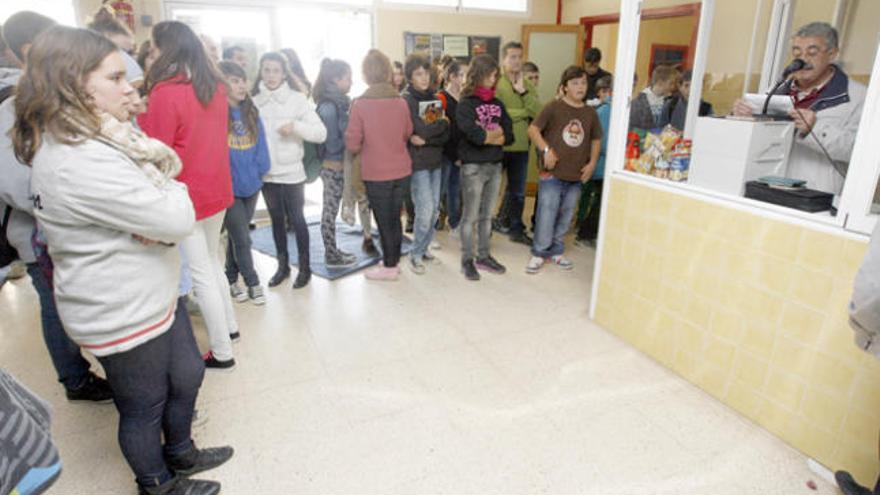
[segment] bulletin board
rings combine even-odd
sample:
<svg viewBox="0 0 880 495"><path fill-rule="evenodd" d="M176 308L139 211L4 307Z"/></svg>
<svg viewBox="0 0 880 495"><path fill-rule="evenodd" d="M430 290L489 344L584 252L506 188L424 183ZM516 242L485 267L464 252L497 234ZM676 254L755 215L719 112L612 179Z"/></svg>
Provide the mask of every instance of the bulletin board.
<svg viewBox="0 0 880 495"><path fill-rule="evenodd" d="M423 53L434 59L440 58L444 54L448 54L460 60L469 62L475 55L488 54L499 61L501 42L501 37L456 35L452 34L404 32L405 56L415 53Z"/></svg>

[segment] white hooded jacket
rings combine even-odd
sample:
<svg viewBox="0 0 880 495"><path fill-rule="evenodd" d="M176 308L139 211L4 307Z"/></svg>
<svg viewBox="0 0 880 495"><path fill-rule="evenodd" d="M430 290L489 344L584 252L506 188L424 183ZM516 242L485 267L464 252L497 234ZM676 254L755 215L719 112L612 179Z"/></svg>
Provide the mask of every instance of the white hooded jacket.
<svg viewBox="0 0 880 495"><path fill-rule="evenodd" d="M303 94L290 88L286 83L273 90L269 90L262 81L259 86L259 93L252 98L260 112L260 116L264 125L271 161L270 171L263 177L263 182L290 184L304 183L307 178L303 163L304 151L304 141L315 143L322 143L326 140L327 131L314 106ZM294 135L285 137L280 134L279 129L292 122L294 126Z"/></svg>

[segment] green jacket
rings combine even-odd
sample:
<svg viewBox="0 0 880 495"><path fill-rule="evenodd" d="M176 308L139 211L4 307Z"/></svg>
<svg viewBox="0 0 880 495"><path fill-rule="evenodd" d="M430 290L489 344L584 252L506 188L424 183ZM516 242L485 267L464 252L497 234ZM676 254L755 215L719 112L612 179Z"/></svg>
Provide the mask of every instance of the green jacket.
<svg viewBox="0 0 880 495"><path fill-rule="evenodd" d="M513 122L513 128L515 140L511 145L504 147L504 152L529 151L528 127L532 120L536 118L541 108L536 88L528 81L523 81L527 92L521 96L515 92L508 76L504 75L499 80L496 87L496 96L504 105L506 110Z"/></svg>

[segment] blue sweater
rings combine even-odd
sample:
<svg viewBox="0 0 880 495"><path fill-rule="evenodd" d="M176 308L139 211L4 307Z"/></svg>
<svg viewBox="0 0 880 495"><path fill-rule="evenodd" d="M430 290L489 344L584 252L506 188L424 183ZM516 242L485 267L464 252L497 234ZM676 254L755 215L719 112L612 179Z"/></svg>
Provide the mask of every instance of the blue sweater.
<svg viewBox="0 0 880 495"><path fill-rule="evenodd" d="M607 143L611 111L611 98L596 107L597 114L603 131L601 141L601 148L597 163L596 168L592 176L591 180L603 180L604 176L607 150Z"/></svg>
<svg viewBox="0 0 880 495"><path fill-rule="evenodd" d="M258 130L257 136L250 135L242 118L240 108L230 107L230 118L233 128L229 131L228 138L230 153L230 163L234 197L247 198L257 193L262 186L262 177L270 170L270 157L264 129L261 119L257 118Z"/></svg>

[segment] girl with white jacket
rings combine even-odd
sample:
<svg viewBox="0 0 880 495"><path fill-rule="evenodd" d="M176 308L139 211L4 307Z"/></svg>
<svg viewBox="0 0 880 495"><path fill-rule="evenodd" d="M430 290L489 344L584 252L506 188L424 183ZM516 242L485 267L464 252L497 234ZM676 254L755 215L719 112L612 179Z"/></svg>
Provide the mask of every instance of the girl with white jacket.
<svg viewBox="0 0 880 495"><path fill-rule="evenodd" d="M268 283L270 287L277 286L290 275L290 270L286 227L289 221L293 224L299 260L299 273L293 285L294 290L308 285L311 275L309 249L309 231L303 214L305 181L307 177L303 163L305 141L321 144L326 138L326 129L306 95L295 90L295 84L286 59L281 53L269 52L260 57L259 76L253 88L253 99L259 110L265 128L271 161L271 168L263 178L263 194L270 217L278 261L278 269Z"/></svg>

